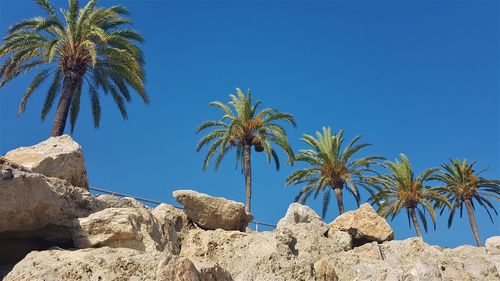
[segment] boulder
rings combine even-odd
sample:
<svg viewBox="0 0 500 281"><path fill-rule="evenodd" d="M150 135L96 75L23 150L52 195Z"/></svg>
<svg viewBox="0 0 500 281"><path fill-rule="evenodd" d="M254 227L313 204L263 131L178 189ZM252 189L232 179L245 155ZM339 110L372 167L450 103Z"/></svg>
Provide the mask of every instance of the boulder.
<svg viewBox="0 0 500 281"><path fill-rule="evenodd" d="M18 260L31 250L36 249L44 249L55 245L63 247L67 247L72 245L70 228L72 220L78 217L84 217L104 206L87 191L82 188L72 186L67 181L48 177L31 171L0 156L0 206L0 248L0 264Z"/></svg>
<svg viewBox="0 0 500 281"><path fill-rule="evenodd" d="M500 255L500 236L493 236L487 239L485 244L486 250L489 255Z"/></svg>
<svg viewBox="0 0 500 281"><path fill-rule="evenodd" d="M318 227L318 225L304 223L284 228L271 232L252 232L226 231L219 229L211 231L205 231L201 229L193 229L189 231L188 235L183 241L180 255L189 258L195 262L202 262L216 264L227 271L235 280L315 280L315 274L313 266L313 262L325 257L330 257L351 248L337 244L338 240L330 238L325 235L328 230L327 226ZM350 240L350 235L344 232L338 232L343 234L345 239Z"/></svg>
<svg viewBox="0 0 500 281"><path fill-rule="evenodd" d="M355 247L351 251L341 252L334 256L330 256L328 261L335 266L334 268L339 280L385 280L389 281L410 280L444 280L448 281L461 280L485 280L490 281L499 280L500 276L494 265L487 260L485 249L471 246L461 247L454 249L446 249L435 246L428 245L419 238L411 238L400 241L390 241L380 244L376 242L366 243L359 247Z"/></svg>
<svg viewBox="0 0 500 281"><path fill-rule="evenodd" d="M189 218L199 226L204 229L211 230L217 229L232 230L245 230L249 222L253 219L252 215L245 212L244 204L223 198L209 196L209 195L190 190L179 190L173 192L174 198L185 207L184 211Z"/></svg>
<svg viewBox="0 0 500 281"><path fill-rule="evenodd" d="M177 246L177 237L175 232L168 232L164 234L158 222L147 208L108 208L90 215L90 216L73 220L72 234L74 245L78 248L102 247L107 246L115 248L129 248L144 251L163 251L168 241L174 241ZM174 252L178 252L178 248L174 249L170 248L169 251Z"/></svg>
<svg viewBox="0 0 500 281"><path fill-rule="evenodd" d="M200 274L194 265L189 259L185 258L177 258L171 257L162 260L158 267L157 276L157 281L201 281Z"/></svg>
<svg viewBox="0 0 500 281"><path fill-rule="evenodd" d="M488 255L488 260L495 264L498 271L500 272L500 236L494 236L487 239L485 245L486 251Z"/></svg>
<svg viewBox="0 0 500 281"><path fill-rule="evenodd" d="M52 137L36 145L28 147L21 147L6 153L4 157L9 160L25 167L29 169L33 172L42 174L51 177L55 177L69 181L72 185L88 189L88 184L87 173L84 162L84 157L80 145L73 140L69 135L65 135L57 137Z"/></svg>
<svg viewBox="0 0 500 281"><path fill-rule="evenodd" d="M165 237L170 237L169 241L167 246L170 248L172 253L179 254L180 248L181 240L186 236L188 231L193 227L185 213L181 210L171 205L165 204L161 204L151 211L153 215L156 218Z"/></svg>
<svg viewBox="0 0 500 281"><path fill-rule="evenodd" d="M394 233L390 226L385 219L377 214L369 204L363 204L356 210L347 212L337 217L334 221L329 224L330 228L335 231L344 231L349 233L353 237L355 245L360 245L367 242L374 241L380 242L392 240L394 237Z"/></svg>
<svg viewBox="0 0 500 281"><path fill-rule="evenodd" d="M329 264L327 260L323 259L320 260L314 263L314 268L316 279L316 281L338 281L338 277L332 265Z"/></svg>
<svg viewBox="0 0 500 281"><path fill-rule="evenodd" d="M97 201L101 204L101 209L110 208L146 208L146 206L135 199L130 197L120 197L112 195L104 194L106 195L100 195L96 196Z"/></svg>
<svg viewBox="0 0 500 281"><path fill-rule="evenodd" d="M285 216L277 223L277 228L284 228L288 226L297 224L302 223L312 223L317 224L324 225L323 221L316 212L309 207L302 204L295 203L290 204Z"/></svg>
<svg viewBox="0 0 500 281"><path fill-rule="evenodd" d="M33 251L14 267L10 273L5 277L4 281L41 281L45 280L58 281L74 280L87 281L103 280L110 281L128 280L135 281L202 281L200 274L188 259L157 253L147 253L131 249L102 247L98 248L82 249L71 251L54 249L46 251Z"/></svg>

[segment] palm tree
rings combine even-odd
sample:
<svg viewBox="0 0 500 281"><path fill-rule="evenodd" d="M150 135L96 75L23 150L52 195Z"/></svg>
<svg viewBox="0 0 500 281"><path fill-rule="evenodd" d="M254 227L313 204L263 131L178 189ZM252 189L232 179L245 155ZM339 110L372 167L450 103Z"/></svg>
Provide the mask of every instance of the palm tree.
<svg viewBox="0 0 500 281"><path fill-rule="evenodd" d="M492 222L494 223L490 210L497 214L496 210L493 203L488 199L500 200L500 181L487 179L480 176L484 170L477 172L474 169L475 162L470 163L466 160L450 160L450 162L441 165L442 169L439 174L435 175L433 179L443 182L445 186L442 193L448 199L452 206L449 216L448 223L448 228L452 223L456 208L460 208L460 217L462 217L463 207L465 205L469 220L477 245L481 248L482 244L479 235L474 214L474 200L486 210ZM442 206L441 214L446 206Z"/></svg>
<svg viewBox="0 0 500 281"><path fill-rule="evenodd" d="M145 76L143 66L144 62L142 52L135 43L142 43L143 39L138 32L122 26L131 23L126 9L118 5L107 8L95 8L96 0L91 0L81 9L77 0L69 0L69 10L61 9L62 18L59 18L54 7L48 0L35 0L35 3L43 9L47 15L24 20L10 27L8 34L0 46L0 58L7 57L0 69L0 88L14 78L36 68L38 72L24 94L19 107L19 113L24 112L29 99L36 89L52 76L41 113L41 119L44 120L51 109L56 97L59 100L51 132L52 136L63 135L69 113L72 132L80 110L80 99L86 80L95 128L99 126L101 109L98 91L100 87L104 93L112 96L123 118L128 118L125 102L131 100L129 88L134 89L146 104L149 100L144 87Z"/></svg>
<svg viewBox="0 0 500 281"><path fill-rule="evenodd" d="M379 160L386 159L381 156L370 156L354 160L351 157L369 144L356 144L362 136L356 136L347 146L342 152L341 149L344 139L343 137L344 131L340 130L336 135L332 135L332 128L323 128L323 134L316 132L317 139L310 135L304 134L301 140L313 148L310 150L300 150L295 160L307 163L310 167L294 171L286 180L286 185L295 184L306 184L294 200L304 204L310 195L314 193L314 199L318 196L320 192L324 192L322 213L322 217L325 217L328 207L330 199L330 191L334 190L340 214L344 213L343 192L344 188L353 195L359 206L360 196L358 189L358 185L365 188L371 183L366 178L365 173L372 172L371 166Z"/></svg>
<svg viewBox="0 0 500 281"><path fill-rule="evenodd" d="M237 95L230 95L231 101L226 105L218 101L211 102L210 105L220 108L225 115L219 120L215 121L207 121L201 124L196 130L197 133L208 128L213 128L213 131L202 138L197 145L198 153L205 145L209 146L208 151L203 164L203 169L206 170L213 155L217 154L214 165L216 171L222 160L229 150L235 147L237 166L241 160L246 184L246 201L245 208L248 213L251 209L252 180L251 163L251 148L254 147L255 152L265 152L268 161L274 160L277 170L279 170L280 164L278 156L271 144L274 144L281 148L288 156L289 162L293 161L294 155L288 141L286 133L283 127L276 123L276 121L284 121L296 126L293 116L287 113L283 113L271 108L266 108L258 112L258 108L261 103L260 101L253 102L250 90L248 90L246 95L237 87Z"/></svg>
<svg viewBox="0 0 500 281"><path fill-rule="evenodd" d="M372 196L369 201L378 205L378 213L385 217L392 215L392 220L399 213L402 208L406 209L409 221L413 222L417 236L422 238L422 234L420 228L417 213L422 221L425 230L427 233L427 222L425 214L429 213L436 229L436 216L433 203L437 203L451 205L446 198L440 194L442 188L434 188L426 185L426 182L431 179L434 174L438 169L435 168L427 169L421 173L418 177L415 177L410 161L404 154L400 154L401 161L396 160L396 162L386 161L383 165L390 170L391 174L385 175L380 175L373 178L374 183L382 186L375 185L376 192L371 192Z"/></svg>

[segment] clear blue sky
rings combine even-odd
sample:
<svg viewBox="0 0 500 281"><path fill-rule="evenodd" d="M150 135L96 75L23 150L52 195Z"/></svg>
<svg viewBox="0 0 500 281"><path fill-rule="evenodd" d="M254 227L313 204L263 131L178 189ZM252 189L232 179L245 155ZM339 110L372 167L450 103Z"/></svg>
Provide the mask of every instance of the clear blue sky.
<svg viewBox="0 0 500 281"><path fill-rule="evenodd" d="M91 185L172 203L172 190L191 189L240 201L244 201L244 179L239 170L234 170L234 155L229 155L218 172L201 170L204 154L194 151L199 137L193 130L203 120L220 118L220 112L206 105L213 100L226 101L235 87L252 88L255 97L264 101L264 105L295 114L299 127L288 130L291 143L295 150L304 147L300 140L301 133L313 133L323 126L345 129L348 138L361 133L364 141L374 144L365 153L383 155L392 160L401 152L407 153L417 173L453 158L477 159L479 167L491 166L485 176L500 178L499 154L500 30L499 1L167 1L119 1L130 9L136 27L146 38L144 48L147 66L147 87L152 103L146 107L137 97L129 107L129 120L123 121L109 96L103 96L104 108L100 130L93 129L87 98L83 100L82 110L73 137L83 146ZM30 102L26 113L18 118L16 112L22 94L28 82L29 75L16 80L0 90L0 154L19 146L35 144L49 136L52 118L42 123L39 118L44 91L38 91ZM257 220L275 223L283 216L300 187L284 187L284 179L293 169L286 165L277 173L260 154L253 158L254 180L253 210ZM446 227L446 215L439 219L438 229L423 235L427 242L452 247L474 241L467 219L456 219L451 230ZM9 25L19 20L42 13L29 1L0 0L0 36L4 36ZM481 239L500 234L499 217L493 225L481 208L476 212ZM392 223L398 240L414 236L414 230L408 227L406 214L402 213ZM331 221L338 213L333 201L326 221ZM355 201L346 194L346 209L354 209ZM308 201L319 213L321 201ZM100 5L111 5L118 1L105 0ZM53 1L66 6L66 1Z"/></svg>

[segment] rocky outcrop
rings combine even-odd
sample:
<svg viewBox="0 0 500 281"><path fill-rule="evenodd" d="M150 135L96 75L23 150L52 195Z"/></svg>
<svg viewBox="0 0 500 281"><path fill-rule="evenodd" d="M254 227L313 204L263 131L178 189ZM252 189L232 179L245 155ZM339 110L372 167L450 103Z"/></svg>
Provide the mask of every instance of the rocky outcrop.
<svg viewBox="0 0 500 281"><path fill-rule="evenodd" d="M164 203L153 209L130 198L120 198L105 195L94 197L85 189L71 185L68 181L40 174L0 157L0 279L6 274L5 281L79 280L226 281L281 281L296 280L309 281L362 280L399 281L426 280L452 281L456 280L483 281L499 280L500 242L499 236L486 240L486 247L463 246L451 249L428 245L418 237L394 242L392 230L384 219L377 215L369 205L363 205L357 210L345 213L328 225L309 207L298 204L290 205L286 214L279 222L275 230L264 232L242 231L251 218L244 210L243 204L190 191L177 191L173 196L187 208L183 211Z"/></svg>
<svg viewBox="0 0 500 281"><path fill-rule="evenodd" d="M168 241L174 241L176 248L167 250L178 252L177 237L175 232L169 233L165 236L159 224L149 210L142 208L108 208L101 211L94 213L87 217L73 220L72 234L74 245L78 248L102 247L107 246L115 248L129 248L144 251L163 251ZM172 234L169 238L168 234Z"/></svg>
<svg viewBox="0 0 500 281"><path fill-rule="evenodd" d="M337 217L334 221L329 224L330 228L335 231L347 231L353 238L355 244L360 245L366 242L374 241L381 242L392 240L394 237L394 233L390 226L385 219L377 214L369 204L363 204L356 210L347 212Z"/></svg>
<svg viewBox="0 0 500 281"><path fill-rule="evenodd" d="M248 224L253 218L251 214L245 213L244 204L222 198L209 196L209 195L190 190L179 190L173 192L174 198L185 207L184 211L188 217L200 227L209 230L221 229L228 230L244 230Z"/></svg>
<svg viewBox="0 0 500 281"><path fill-rule="evenodd" d="M175 207L171 205L165 204L161 204L151 211L158 222L162 229L163 235L170 238L167 243L169 247L173 253L179 253L180 249L180 241L187 235L188 231L194 227L184 212ZM178 237L176 239L172 237Z"/></svg>
<svg viewBox="0 0 500 281"><path fill-rule="evenodd" d="M51 177L55 177L69 181L73 186L77 186L83 188L88 189L88 183L87 174L84 162L84 157L80 145L73 140L69 135L64 135L57 137L52 137L36 145L28 147L22 147L8 152L3 156L7 159L31 170L32 172L42 174Z"/></svg>
<svg viewBox="0 0 500 281"><path fill-rule="evenodd" d="M309 207L302 204L296 203L292 203L289 207L284 217L278 222L277 227L278 229L283 228L301 223L311 223L315 224L324 225L323 220Z"/></svg>
<svg viewBox="0 0 500 281"><path fill-rule="evenodd" d="M488 255L488 260L495 264L498 271L500 272L500 236L493 236L486 240L485 247L486 247L486 251Z"/></svg>
<svg viewBox="0 0 500 281"><path fill-rule="evenodd" d="M454 249L446 249L428 245L418 238L411 238L400 241L390 241L380 244L376 242L368 243L331 257L328 261L334 268L340 280L352 280L353 275L358 280L431 280L499 280L500 276L493 264L487 261L484 248L468 246Z"/></svg>
<svg viewBox="0 0 500 281"><path fill-rule="evenodd" d="M6 263L17 260L33 249L44 249L54 245L65 247L72 245L70 230L71 221L78 217L85 217L96 210L105 206L84 189L70 185L67 181L48 177L31 171L26 168L0 157L0 206L0 247L4 250L0 251L0 264Z"/></svg>

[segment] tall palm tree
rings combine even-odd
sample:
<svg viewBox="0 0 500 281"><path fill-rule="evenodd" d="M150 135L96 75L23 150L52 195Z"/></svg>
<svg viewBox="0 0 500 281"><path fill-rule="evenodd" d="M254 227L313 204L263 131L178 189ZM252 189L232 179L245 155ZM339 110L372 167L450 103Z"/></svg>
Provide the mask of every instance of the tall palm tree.
<svg viewBox="0 0 500 281"><path fill-rule="evenodd" d="M251 148L254 147L255 152L265 152L269 163L273 158L277 171L280 166L279 158L272 144L276 145L284 151L288 156L289 161L293 161L294 155L289 143L285 130L282 126L276 123L276 121L284 121L296 126L293 115L287 113L283 113L271 108L266 108L258 112L257 110L261 103L260 101L253 102L250 90L248 90L246 95L237 87L237 95L230 94L231 101L226 105L218 101L211 102L210 105L220 108L224 114L220 120L214 121L207 121L201 124L196 130L197 133L205 129L212 128L214 130L202 138L197 145L198 153L205 145L209 146L208 151L203 164L203 170L207 169L211 158L216 154L214 165L216 171L224 157L232 148L236 148L236 156L237 166L241 160L246 184L246 201L245 208L248 213L251 209L252 180L251 163Z"/></svg>
<svg viewBox="0 0 500 281"><path fill-rule="evenodd" d="M332 135L332 128L323 128L323 134L316 132L317 139L310 135L304 134L301 139L313 149L307 150L300 150L295 160L307 163L310 167L294 171L286 180L286 185L295 184L306 184L294 200L304 204L310 195L314 193L314 199L318 196L320 192L324 192L322 213L323 219L327 212L330 199L330 191L334 190L340 214L344 213L343 192L344 188L353 195L359 206L360 196L358 189L358 185L365 188L371 183L366 178L366 172L374 172L371 168L372 165L385 158L381 156L370 156L354 160L352 156L370 144L356 144L362 136L357 136L341 151L342 145L344 141L344 131L340 130L336 135Z"/></svg>
<svg viewBox="0 0 500 281"><path fill-rule="evenodd" d="M462 217L463 207L465 205L469 220L477 245L483 246L478 231L474 214L474 201L485 209L489 216L491 221L494 223L490 210L497 214L496 209L490 199L500 200L500 181L487 179L480 176L485 169L477 173L474 168L475 162L470 163L466 160L450 160L450 162L441 165L442 169L439 174L435 175L433 178L446 184L442 192L451 204L450 212L448 222L448 227L451 226L456 209L460 208L460 217ZM445 206L442 206L441 214Z"/></svg>
<svg viewBox="0 0 500 281"><path fill-rule="evenodd" d="M378 213L385 217L392 215L392 220L399 213L402 208L406 209L409 221L413 223L417 236L422 238L422 235L417 216L417 212L426 232L427 228L426 211L430 214L435 229L436 225L436 214L433 205L436 202L450 206L448 200L440 193L443 189L427 186L426 182L431 179L434 174L438 169L435 168L427 169L421 173L418 177L415 177L410 161L404 154L400 154L401 161L396 160L396 162L386 161L383 165L390 170L390 174L377 176L372 179L375 183L381 185L376 187L376 191L372 192L371 202L378 205Z"/></svg>
<svg viewBox="0 0 500 281"><path fill-rule="evenodd" d="M52 136L63 135L69 113L71 129L73 130L80 110L80 99L86 81L91 106L95 128L99 126L101 111L99 89L112 96L123 118L128 118L125 102L131 100L129 88L134 89L146 104L149 100L144 87L145 76L143 67L144 61L142 53L137 44L143 42L141 35L132 29L123 26L131 23L126 8L119 6L104 8L95 7L97 0L91 0L81 9L77 0L69 0L69 10L61 9L61 19L53 6L48 0L34 0L45 12L47 16L28 19L11 26L7 35L0 46L0 58L7 57L0 69L0 88L14 78L31 70L37 70L37 73L25 92L19 107L19 113L24 112L29 99L36 89L52 76L53 77L47 92L40 119L44 120L50 111L55 100L59 99L51 132Z"/></svg>

